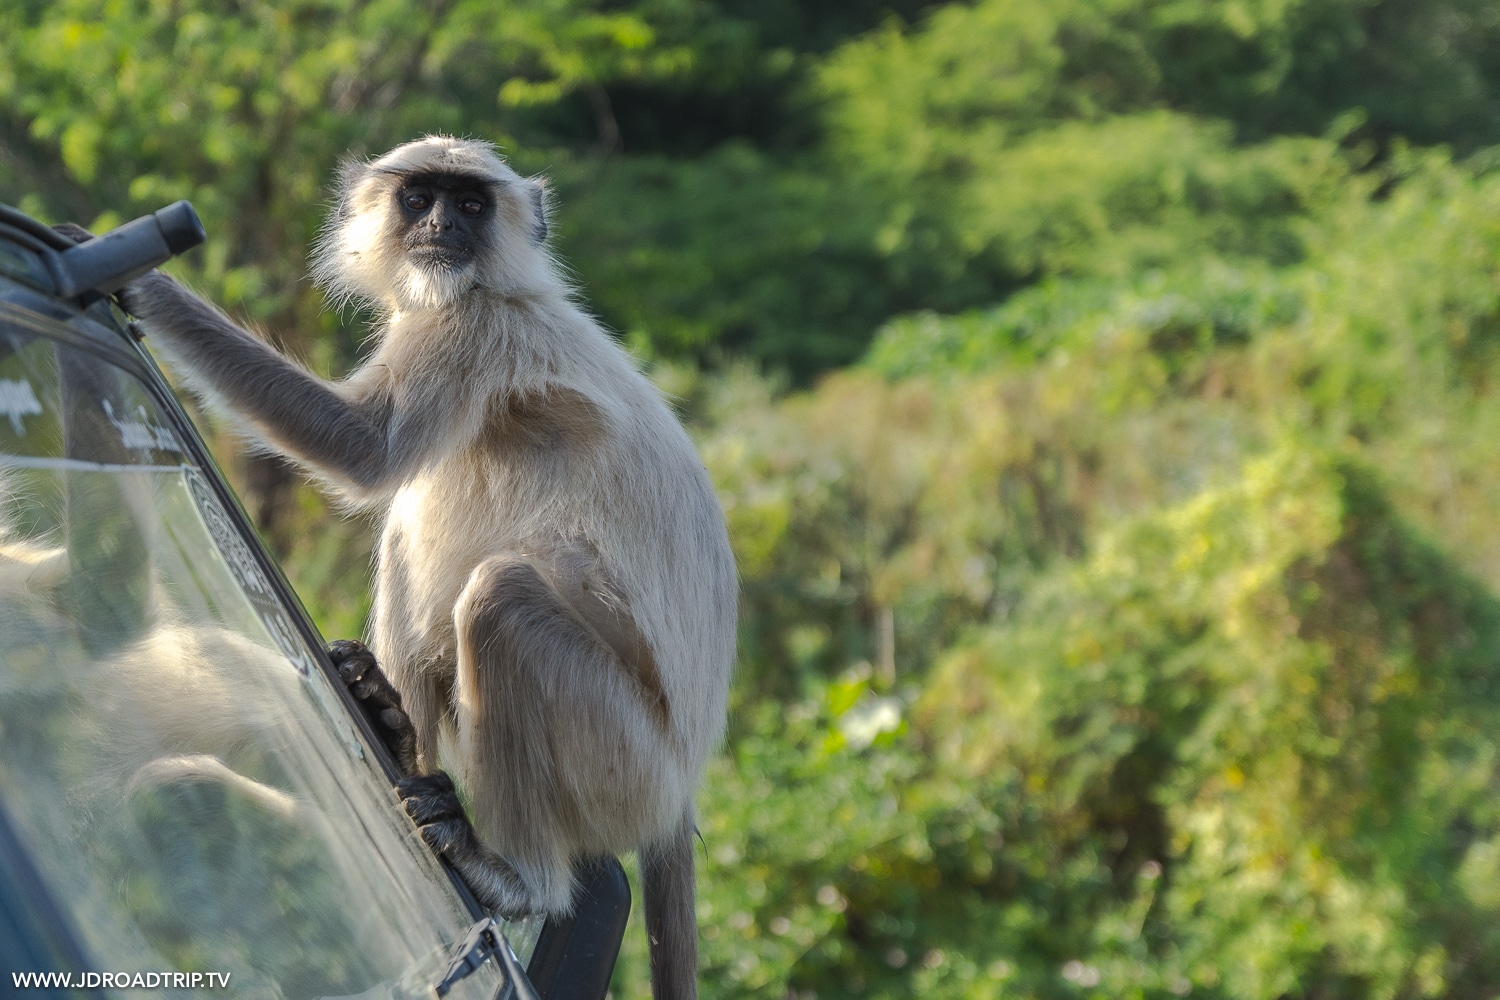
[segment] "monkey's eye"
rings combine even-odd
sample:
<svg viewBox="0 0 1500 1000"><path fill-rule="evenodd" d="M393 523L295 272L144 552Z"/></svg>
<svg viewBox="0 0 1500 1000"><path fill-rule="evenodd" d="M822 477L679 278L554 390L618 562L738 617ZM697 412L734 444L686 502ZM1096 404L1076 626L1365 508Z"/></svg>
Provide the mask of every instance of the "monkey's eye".
<svg viewBox="0 0 1500 1000"><path fill-rule="evenodd" d="M419 190L409 190L402 193L402 201L406 208L412 211L419 212L424 211L432 205L432 198L427 192Z"/></svg>
<svg viewBox="0 0 1500 1000"><path fill-rule="evenodd" d="M459 197L457 204L460 211L469 216L478 216L485 210L486 204L482 198L474 194L464 194Z"/></svg>

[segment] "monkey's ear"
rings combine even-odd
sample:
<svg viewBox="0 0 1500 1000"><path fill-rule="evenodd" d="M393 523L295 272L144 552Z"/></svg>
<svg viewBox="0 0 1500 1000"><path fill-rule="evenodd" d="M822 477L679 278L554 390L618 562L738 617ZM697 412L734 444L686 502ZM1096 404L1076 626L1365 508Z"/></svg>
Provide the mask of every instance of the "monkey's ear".
<svg viewBox="0 0 1500 1000"><path fill-rule="evenodd" d="M531 236L535 245L541 245L545 241L549 231L549 191L543 178L529 178L527 184L534 211L534 223Z"/></svg>
<svg viewBox="0 0 1500 1000"><path fill-rule="evenodd" d="M356 187L369 173L369 161L350 153L341 158L337 166L337 178L334 188L333 210L329 219L346 219L350 213L350 202Z"/></svg>
<svg viewBox="0 0 1500 1000"><path fill-rule="evenodd" d="M337 167L339 185L346 190L360 179L368 169L367 161L353 154L347 154L339 160Z"/></svg>

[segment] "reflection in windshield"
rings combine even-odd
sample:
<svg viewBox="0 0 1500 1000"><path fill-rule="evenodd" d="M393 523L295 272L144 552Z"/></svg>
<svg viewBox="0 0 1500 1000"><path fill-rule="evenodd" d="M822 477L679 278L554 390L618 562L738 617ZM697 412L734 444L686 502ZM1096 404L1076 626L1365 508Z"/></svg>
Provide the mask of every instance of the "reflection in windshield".
<svg viewBox="0 0 1500 1000"><path fill-rule="evenodd" d="M36 335L46 324L0 306L0 793L95 960L106 970L226 972L240 996L311 997L361 993L435 966L469 924L424 845L392 805L395 799L359 745L333 689L317 670L204 480L143 388L132 377L85 352ZM491 968L456 987L453 996L492 996L498 979Z"/></svg>

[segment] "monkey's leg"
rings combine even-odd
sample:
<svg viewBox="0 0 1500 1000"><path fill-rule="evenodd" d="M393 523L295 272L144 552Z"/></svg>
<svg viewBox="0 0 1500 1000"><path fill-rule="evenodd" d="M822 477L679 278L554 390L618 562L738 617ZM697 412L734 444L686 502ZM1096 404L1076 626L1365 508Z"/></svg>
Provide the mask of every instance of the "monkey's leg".
<svg viewBox="0 0 1500 1000"><path fill-rule="evenodd" d="M575 607L561 597L531 560L518 556L497 556L476 567L455 609L458 643L455 709L464 780L478 827L495 850L488 848L445 790L426 787L426 778L402 783L410 815L433 817L422 829L424 837L447 855L485 904L506 911L567 912L571 901L573 859L579 855L608 853L650 840L664 819L670 824L681 805L669 802L674 786L659 697L646 693L633 671Z"/></svg>
<svg viewBox="0 0 1500 1000"><path fill-rule="evenodd" d="M438 752L439 734L444 720L451 717L451 676L444 678L440 666L433 670L433 664L416 664L404 677L396 676L393 681L403 694L404 707L414 727L416 738L416 768L413 774L428 774L438 770Z"/></svg>
<svg viewBox="0 0 1500 1000"><path fill-rule="evenodd" d="M403 707L401 694L381 671L372 652L362 643L355 640L337 640L329 644L329 655L345 685L358 702L367 719L396 762L399 774L408 776L418 773L417 737L412 720Z"/></svg>

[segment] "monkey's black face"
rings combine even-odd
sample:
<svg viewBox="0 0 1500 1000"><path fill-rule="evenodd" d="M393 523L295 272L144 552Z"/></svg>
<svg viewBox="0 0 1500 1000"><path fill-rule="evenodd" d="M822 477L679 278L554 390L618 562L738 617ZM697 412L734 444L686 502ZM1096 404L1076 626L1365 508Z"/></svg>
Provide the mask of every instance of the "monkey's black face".
<svg viewBox="0 0 1500 1000"><path fill-rule="evenodd" d="M477 178L443 173L427 173L405 177L395 194L403 228L403 243L412 262L425 268L459 270L471 265L485 245L494 214L493 197L485 182Z"/></svg>

